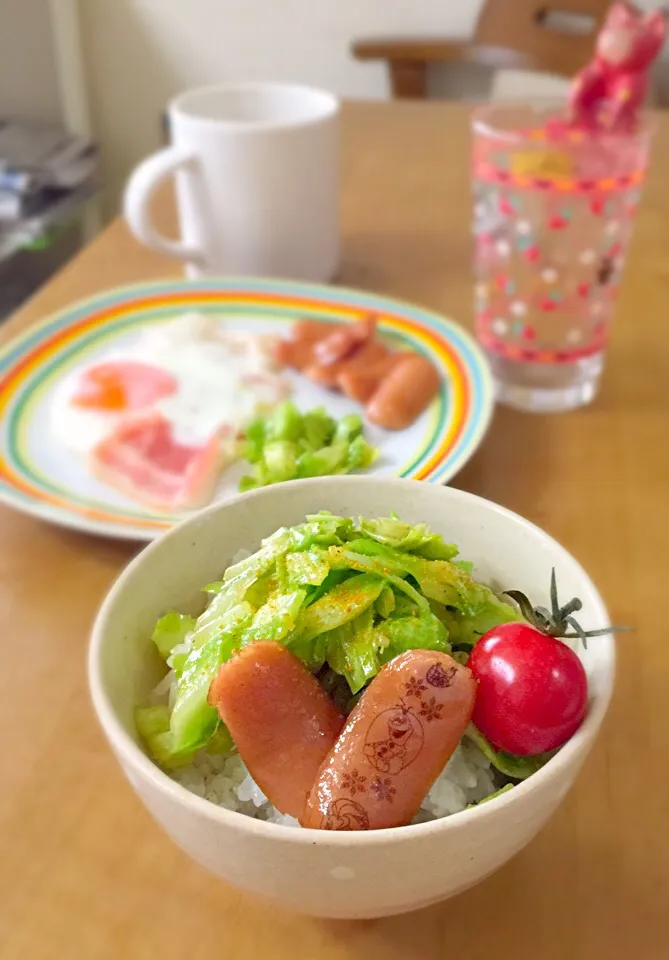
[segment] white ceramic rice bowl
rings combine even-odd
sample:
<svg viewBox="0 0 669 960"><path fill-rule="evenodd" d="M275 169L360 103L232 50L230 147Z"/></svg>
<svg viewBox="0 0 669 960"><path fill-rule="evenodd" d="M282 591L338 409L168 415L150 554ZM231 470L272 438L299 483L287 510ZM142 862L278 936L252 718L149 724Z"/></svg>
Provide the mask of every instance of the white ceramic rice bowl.
<svg viewBox="0 0 669 960"><path fill-rule="evenodd" d="M462 892L500 867L533 838L567 793L598 732L612 693L615 659L614 640L604 636L581 653L588 674L591 698L588 716L579 731L544 768L511 791L478 807L438 820L400 828L366 832L312 831L264 822L222 808L188 792L157 768L141 749L133 722L133 708L144 701L161 675L161 665L149 637L157 618L169 608L194 609L202 585L219 577L239 549L256 550L260 540L280 526L300 523L306 514L326 509L343 516L387 516L392 510L409 523L425 521L448 540L458 544L463 558L475 561L475 576L497 587L521 589L539 603L546 604L551 567L556 567L562 597L580 596L584 604L582 623L588 629L604 627L611 621L592 581L568 552L540 529L502 507L467 493L413 481L340 476L280 484L218 504L183 523L146 548L119 577L102 606L94 626L89 656L89 680L94 707L112 748L133 788L170 837L199 863L238 888L270 898L292 910L323 917L374 918L416 909Z"/></svg>

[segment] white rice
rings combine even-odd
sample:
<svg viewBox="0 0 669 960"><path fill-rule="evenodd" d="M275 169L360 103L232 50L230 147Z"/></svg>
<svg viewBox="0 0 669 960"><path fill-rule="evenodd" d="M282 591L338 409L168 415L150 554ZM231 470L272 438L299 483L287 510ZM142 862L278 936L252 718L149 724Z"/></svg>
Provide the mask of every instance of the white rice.
<svg viewBox="0 0 669 960"><path fill-rule="evenodd" d="M292 826L298 826L297 820L281 813L271 804L251 777L239 755L214 756L202 751L189 766L173 771L172 778L191 792L220 806L262 820ZM496 791L489 762L477 746L465 736L428 793L414 822L421 822L450 815L465 809L469 804L478 802Z"/></svg>

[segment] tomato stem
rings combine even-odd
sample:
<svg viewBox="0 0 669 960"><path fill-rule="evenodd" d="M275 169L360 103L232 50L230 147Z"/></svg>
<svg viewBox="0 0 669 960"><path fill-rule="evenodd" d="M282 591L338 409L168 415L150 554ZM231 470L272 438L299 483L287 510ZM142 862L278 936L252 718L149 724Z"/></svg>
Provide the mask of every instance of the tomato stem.
<svg viewBox="0 0 669 960"><path fill-rule="evenodd" d="M581 610L583 605L579 598L573 598L561 607L559 603L555 567L551 572L550 595L551 610L540 606L534 607L525 594L516 590L505 591L505 595L509 597L517 604L524 619L542 634L563 639L580 639L587 650L587 638L621 632L627 632L630 628L623 626L614 626L588 631L584 630L572 614Z"/></svg>

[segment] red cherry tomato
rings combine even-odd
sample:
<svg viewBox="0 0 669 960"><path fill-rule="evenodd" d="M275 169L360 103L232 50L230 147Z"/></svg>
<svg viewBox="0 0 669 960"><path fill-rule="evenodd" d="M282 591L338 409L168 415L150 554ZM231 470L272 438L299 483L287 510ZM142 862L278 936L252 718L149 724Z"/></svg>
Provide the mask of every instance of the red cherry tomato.
<svg viewBox="0 0 669 960"><path fill-rule="evenodd" d="M475 644L467 664L478 681L478 687L472 721L495 748L519 755L533 755L559 747L573 735L584 719L587 707L587 677L580 659L567 645L558 639L543 634L530 625L522 623L505 623L490 630Z"/></svg>

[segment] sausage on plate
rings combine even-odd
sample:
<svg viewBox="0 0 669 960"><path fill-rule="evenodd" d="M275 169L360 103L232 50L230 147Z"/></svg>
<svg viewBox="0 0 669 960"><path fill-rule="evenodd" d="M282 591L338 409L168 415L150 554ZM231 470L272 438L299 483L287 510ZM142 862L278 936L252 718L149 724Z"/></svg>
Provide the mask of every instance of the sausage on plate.
<svg viewBox="0 0 669 960"><path fill-rule="evenodd" d="M424 411L437 394L440 385L439 374L431 362L417 354L407 357L393 368L371 398L366 408L366 415L369 421L386 429L399 430L406 428Z"/></svg>
<svg viewBox="0 0 669 960"><path fill-rule="evenodd" d="M352 323L341 325L318 343L314 351L317 362L324 365L330 365L338 362L352 355L363 345L373 339L376 329L376 317L370 314Z"/></svg>
<svg viewBox="0 0 669 960"><path fill-rule="evenodd" d="M315 362L315 349L318 343L332 335L333 327L318 321L304 319L294 324L289 339L279 340L276 346L276 358L279 363L300 370ZM335 328L344 327L340 323Z"/></svg>
<svg viewBox="0 0 669 960"><path fill-rule="evenodd" d="M351 399L363 404L367 403L378 389L382 381L389 375L392 370L408 356L414 356L407 352L391 352L382 346L383 353L379 354L378 360L367 363L359 362L357 356L337 375L337 384L344 394Z"/></svg>
<svg viewBox="0 0 669 960"><path fill-rule="evenodd" d="M344 723L344 717L315 678L298 658L278 643L259 641L250 644L221 666L209 689L208 702L216 707L252 777L274 806L283 813L299 818L303 811L306 797L327 754L333 745Z"/></svg>
<svg viewBox="0 0 669 960"><path fill-rule="evenodd" d="M382 360L388 356L387 348L377 340L372 339L359 346L355 353L347 358L331 364L325 364L315 363L310 365L303 370L304 375L313 381L328 388L334 388L340 385L341 378L348 373L373 368Z"/></svg>
<svg viewBox="0 0 669 960"><path fill-rule="evenodd" d="M411 823L426 795L460 741L470 720L475 701L476 683L469 669L440 651L414 650L400 655L384 667L373 681L352 713L325 761L307 800L301 822L306 827L334 830L362 830L394 827Z"/></svg>

